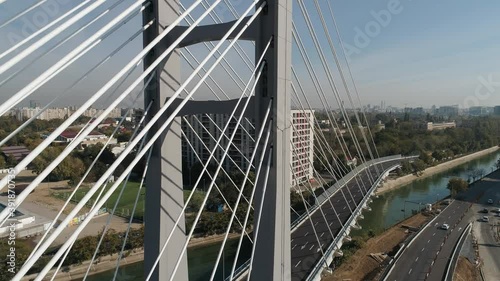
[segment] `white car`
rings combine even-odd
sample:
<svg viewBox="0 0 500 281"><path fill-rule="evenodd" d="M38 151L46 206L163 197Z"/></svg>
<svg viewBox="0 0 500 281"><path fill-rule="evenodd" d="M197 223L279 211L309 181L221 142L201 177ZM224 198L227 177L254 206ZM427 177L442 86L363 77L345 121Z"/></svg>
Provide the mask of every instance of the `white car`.
<svg viewBox="0 0 500 281"><path fill-rule="evenodd" d="M483 222L489 222L489 217L487 216L483 216L482 219Z"/></svg>
<svg viewBox="0 0 500 281"><path fill-rule="evenodd" d="M448 230L449 229L449 225L447 224L443 224L441 227L441 229Z"/></svg>
<svg viewBox="0 0 500 281"><path fill-rule="evenodd" d="M492 199L488 199L487 203L489 204L493 204L493 200Z"/></svg>

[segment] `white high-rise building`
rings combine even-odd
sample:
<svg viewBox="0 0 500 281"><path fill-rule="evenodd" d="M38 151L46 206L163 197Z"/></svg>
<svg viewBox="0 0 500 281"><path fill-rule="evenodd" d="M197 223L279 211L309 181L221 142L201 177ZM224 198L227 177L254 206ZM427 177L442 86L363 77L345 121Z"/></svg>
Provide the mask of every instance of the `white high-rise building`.
<svg viewBox="0 0 500 281"><path fill-rule="evenodd" d="M291 110L293 124L291 132L291 142L290 147L291 151L290 156L292 163L291 182L293 186L306 182L314 177L313 170L314 168L312 164L313 162L314 146L314 110Z"/></svg>

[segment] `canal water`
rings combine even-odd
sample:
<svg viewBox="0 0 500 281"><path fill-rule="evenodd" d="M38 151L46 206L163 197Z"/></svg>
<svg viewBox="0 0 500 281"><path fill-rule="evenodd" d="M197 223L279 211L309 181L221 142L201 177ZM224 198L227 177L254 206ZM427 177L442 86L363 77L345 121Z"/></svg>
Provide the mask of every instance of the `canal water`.
<svg viewBox="0 0 500 281"><path fill-rule="evenodd" d="M401 221L405 217L411 216L412 210L417 210L424 204L433 202L446 197L450 194L446 187L449 179L453 177L460 177L467 180L472 170L483 169L487 173L491 172L494 165L500 157L500 152L487 155L438 174L419 180L395 190L390 191L381 195L377 198L373 198L373 203L370 204L372 211L363 213L365 218L359 222L363 229L353 231L352 236L365 234L371 231L378 233ZM188 249L189 281L202 281L209 280L221 243L211 245L192 248ZM228 277L235 255L238 239L228 241L223 260L219 265L215 280L224 280L223 276ZM143 280L143 262L123 266L120 270L120 281L131 280ZM250 241L246 240L242 249L238 263L239 266L250 257L251 251ZM113 276L113 271L109 271L91 276L86 280L93 281L110 280Z"/></svg>
<svg viewBox="0 0 500 281"><path fill-rule="evenodd" d="M373 198L373 202L369 205L372 211L363 213L365 218L359 221L359 225L363 228L360 230L353 231L352 236L367 234L370 230L377 234L396 224L405 218L410 216L412 212L421 209L428 203L432 203L451 195L446 185L451 177L459 177L467 180L471 171L478 169L483 169L486 174L491 173L496 162L500 157L500 151L480 157L451 169L413 182L400 188L382 194L377 198Z"/></svg>
<svg viewBox="0 0 500 281"><path fill-rule="evenodd" d="M220 249L221 243L216 243L209 245L190 248L188 250L189 280L192 281L203 281L210 280L210 276ZM223 257L220 262L214 280L224 280L223 276L229 277L234 259L236 255L236 248L240 239L238 238L227 241ZM117 280L121 281L144 280L143 262L140 262L120 267L119 275ZM242 247L238 260L238 266L240 265L249 259L251 254L251 245L248 239L245 238ZM112 270L90 276L85 280L94 281L113 280L114 270Z"/></svg>

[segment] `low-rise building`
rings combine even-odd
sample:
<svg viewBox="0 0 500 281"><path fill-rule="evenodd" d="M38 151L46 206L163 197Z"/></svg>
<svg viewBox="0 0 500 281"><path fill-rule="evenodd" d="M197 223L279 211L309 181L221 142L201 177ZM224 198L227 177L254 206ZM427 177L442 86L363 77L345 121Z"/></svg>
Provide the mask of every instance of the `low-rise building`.
<svg viewBox="0 0 500 281"><path fill-rule="evenodd" d="M454 120L453 122L439 123L428 122L427 125L427 129L428 131L439 130L443 130L449 128L457 128L456 123Z"/></svg>

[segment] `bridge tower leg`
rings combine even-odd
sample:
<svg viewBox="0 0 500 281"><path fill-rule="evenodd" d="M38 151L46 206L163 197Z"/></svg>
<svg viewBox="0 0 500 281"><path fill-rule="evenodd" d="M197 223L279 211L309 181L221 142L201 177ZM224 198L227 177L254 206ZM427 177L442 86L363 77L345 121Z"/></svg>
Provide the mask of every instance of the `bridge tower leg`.
<svg viewBox="0 0 500 281"><path fill-rule="evenodd" d="M181 212L184 204L182 174L181 132L180 117L177 117L167 130L154 144L146 179L146 185L145 212L144 216L145 230L144 242L145 256L144 264L145 276L149 273L178 216ZM163 68L159 67L154 73L154 77L145 93L145 106L153 102L151 109L148 113L149 117L154 116L168 98L172 96L180 85L180 57L178 51L174 51L166 60ZM144 12L142 22L146 23L154 19L154 23L144 34L144 46L148 44L164 30L172 21L178 17L179 5L179 0L152 0L148 8ZM186 240L185 222L183 217L178 225L150 280L157 281L169 280ZM143 67L147 68L165 49L165 44L159 44L145 59ZM188 280L187 255L185 255L175 275L176 280ZM155 124L151 131L155 132L159 125Z"/></svg>
<svg viewBox="0 0 500 281"><path fill-rule="evenodd" d="M265 55L266 67L258 85L256 95L256 118L257 132L263 121L263 117L270 101L272 98L272 115L273 120L272 139L272 159L259 229L259 232L255 238L257 242L251 275L251 280L290 280L291 267L290 232L290 190L291 184L290 163L290 139L292 135L290 127L291 114L290 95L291 91L292 11L292 0L267 0L268 5L266 10L261 15L258 29L259 33L256 40L256 59L260 58L269 38L273 37L273 43ZM259 212L259 207L265 173L261 173L260 177L257 181L257 186L255 205L255 212ZM260 152L267 151L259 148Z"/></svg>

